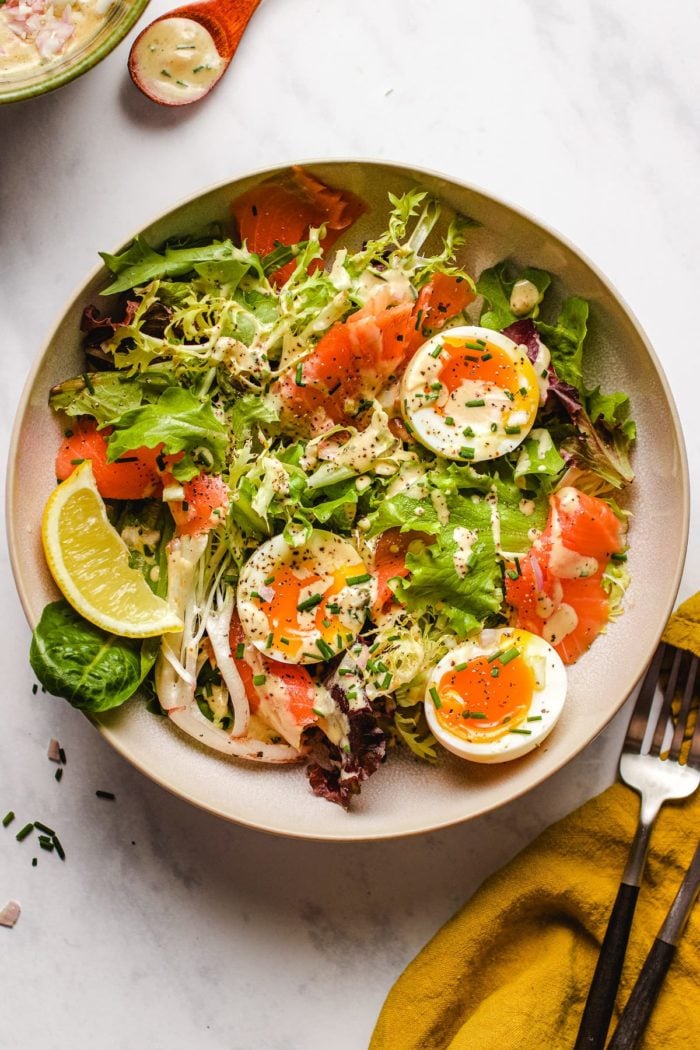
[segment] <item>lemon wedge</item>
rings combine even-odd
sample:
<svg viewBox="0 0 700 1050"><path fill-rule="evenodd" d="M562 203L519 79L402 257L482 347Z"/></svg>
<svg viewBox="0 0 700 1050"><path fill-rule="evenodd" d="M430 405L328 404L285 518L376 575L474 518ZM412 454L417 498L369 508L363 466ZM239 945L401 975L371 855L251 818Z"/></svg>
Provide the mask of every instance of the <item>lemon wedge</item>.
<svg viewBox="0 0 700 1050"><path fill-rule="evenodd" d="M165 601L153 593L140 572L130 567L128 548L108 519L105 506L96 485L90 461L86 461L53 491L46 505L42 522L42 539L47 562L54 579L67 600L83 617L104 630L121 636L139 638L181 631L184 625Z"/></svg>

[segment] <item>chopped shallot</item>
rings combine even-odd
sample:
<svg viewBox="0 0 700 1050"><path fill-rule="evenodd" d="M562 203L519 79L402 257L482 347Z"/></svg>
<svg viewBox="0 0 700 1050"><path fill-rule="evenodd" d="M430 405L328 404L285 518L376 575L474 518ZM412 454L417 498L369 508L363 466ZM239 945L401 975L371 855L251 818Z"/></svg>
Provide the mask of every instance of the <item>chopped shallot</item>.
<svg viewBox="0 0 700 1050"><path fill-rule="evenodd" d="M0 911L0 925L11 928L15 925L21 913L20 905L16 901L10 900Z"/></svg>

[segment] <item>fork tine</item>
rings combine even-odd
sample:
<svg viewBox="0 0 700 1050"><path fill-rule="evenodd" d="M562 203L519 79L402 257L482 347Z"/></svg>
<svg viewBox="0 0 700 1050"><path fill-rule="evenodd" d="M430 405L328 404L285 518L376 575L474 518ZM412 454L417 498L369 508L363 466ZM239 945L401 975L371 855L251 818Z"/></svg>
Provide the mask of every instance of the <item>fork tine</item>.
<svg viewBox="0 0 700 1050"><path fill-rule="evenodd" d="M687 765L700 768L700 710L696 710L696 722L691 742L690 750L687 759Z"/></svg>
<svg viewBox="0 0 700 1050"><path fill-rule="evenodd" d="M689 658L684 693L669 753L669 760L678 761L685 734L690 711L698 665L698 659L695 655L688 653Z"/></svg>
<svg viewBox="0 0 700 1050"><path fill-rule="evenodd" d="M624 743L624 750L639 752L643 742L648 723L650 712L659 678L666 649L666 644L660 643L655 653L644 677L630 721Z"/></svg>
<svg viewBox="0 0 700 1050"><path fill-rule="evenodd" d="M674 649L673 654L673 659L663 699L662 707L658 717L650 748L648 754L658 756L661 750L670 716L683 653L681 649Z"/></svg>

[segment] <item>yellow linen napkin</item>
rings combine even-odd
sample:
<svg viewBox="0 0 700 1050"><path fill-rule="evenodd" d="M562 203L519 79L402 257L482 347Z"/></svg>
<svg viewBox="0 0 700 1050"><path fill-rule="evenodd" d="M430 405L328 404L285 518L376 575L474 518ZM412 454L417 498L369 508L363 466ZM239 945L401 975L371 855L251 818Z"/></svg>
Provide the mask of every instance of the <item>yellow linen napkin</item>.
<svg viewBox="0 0 700 1050"><path fill-rule="evenodd" d="M438 932L396 982L383 1006L369 1049L373 1050L572 1050L595 964L636 824L639 807L637 794L619 783L551 827L500 872L488 879L471 900ZM654 830L648 864L637 907L618 999L620 1009L624 1004L695 849L700 829L700 798L699 794L683 802L664 805ZM641 1044L644 1050L696 1050L700 1044L700 904L689 923ZM664 639L700 652L700 595L683 604L668 624Z"/></svg>

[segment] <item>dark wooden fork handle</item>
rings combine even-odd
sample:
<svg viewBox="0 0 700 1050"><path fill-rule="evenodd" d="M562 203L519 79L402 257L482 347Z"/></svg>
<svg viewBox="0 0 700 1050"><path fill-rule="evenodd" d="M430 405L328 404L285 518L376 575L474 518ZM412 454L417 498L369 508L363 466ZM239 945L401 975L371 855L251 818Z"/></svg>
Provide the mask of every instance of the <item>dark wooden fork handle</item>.
<svg viewBox="0 0 700 1050"><path fill-rule="evenodd" d="M621 883L611 914L590 988L575 1045L574 1050L604 1050L607 1033L615 1001L640 886Z"/></svg>
<svg viewBox="0 0 700 1050"><path fill-rule="evenodd" d="M618 1025L608 1046L608 1050L634 1050L642 1036L667 972L676 952L676 946L656 938L648 955L619 1021Z"/></svg>

